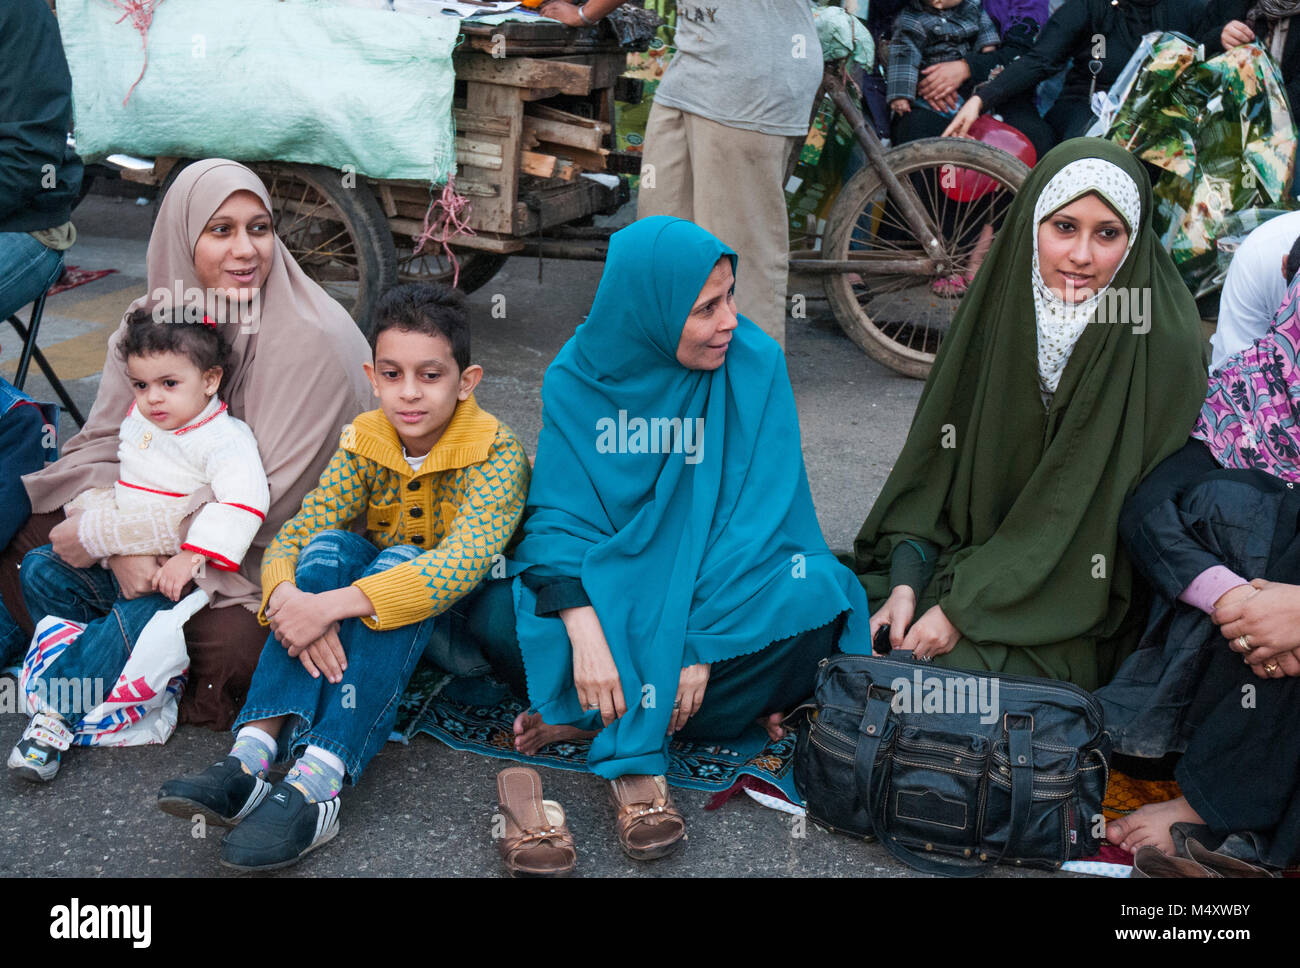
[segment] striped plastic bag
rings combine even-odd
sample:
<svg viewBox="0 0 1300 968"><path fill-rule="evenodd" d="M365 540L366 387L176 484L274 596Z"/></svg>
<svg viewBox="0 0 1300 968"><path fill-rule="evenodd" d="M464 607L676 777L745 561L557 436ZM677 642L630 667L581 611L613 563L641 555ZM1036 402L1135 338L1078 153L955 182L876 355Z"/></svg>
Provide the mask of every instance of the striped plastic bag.
<svg viewBox="0 0 1300 968"><path fill-rule="evenodd" d="M126 664L107 697L93 681L59 677L59 658L85 629L84 624L49 615L38 623L20 675L20 694L24 697L28 713L56 713L70 703L78 709L89 707L73 724L75 746L129 746L165 743L177 723L178 703L189 666L183 632L184 623L209 601L207 593L198 588L172 607L156 612L139 635ZM52 696L62 700L56 706L49 703Z"/></svg>

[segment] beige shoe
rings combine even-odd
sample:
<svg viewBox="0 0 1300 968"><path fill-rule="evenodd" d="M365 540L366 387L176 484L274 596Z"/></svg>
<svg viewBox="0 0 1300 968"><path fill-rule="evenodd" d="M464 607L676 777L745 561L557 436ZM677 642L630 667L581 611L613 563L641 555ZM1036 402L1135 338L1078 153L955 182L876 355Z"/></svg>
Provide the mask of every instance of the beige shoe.
<svg viewBox="0 0 1300 968"><path fill-rule="evenodd" d="M610 790L616 813L616 830L620 844L630 859L649 860L663 857L677 849L686 836L684 819L673 802L664 776L628 775L611 780Z"/></svg>
<svg viewBox="0 0 1300 968"><path fill-rule="evenodd" d="M504 833L498 840L498 849L511 876L540 877L567 876L576 866L576 849L572 835L567 826L565 813L559 802L542 799L541 780L536 771L527 767L509 767L498 774L498 790L500 811L505 821Z"/></svg>

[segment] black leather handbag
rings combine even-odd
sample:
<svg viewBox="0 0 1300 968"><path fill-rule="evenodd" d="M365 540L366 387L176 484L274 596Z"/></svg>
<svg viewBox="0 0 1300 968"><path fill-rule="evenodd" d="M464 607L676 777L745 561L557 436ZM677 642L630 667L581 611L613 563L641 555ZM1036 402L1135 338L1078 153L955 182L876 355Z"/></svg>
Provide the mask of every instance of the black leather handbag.
<svg viewBox="0 0 1300 968"><path fill-rule="evenodd" d="M1102 831L1101 810L1108 778L1111 744L1097 699L1079 687L1063 682L935 667L917 661L861 655L838 654L821 662L811 711L799 729L794 776L811 820L838 832L879 840L897 859L922 872L961 876L984 874L1001 862L1057 869L1064 861L1097 854Z"/></svg>

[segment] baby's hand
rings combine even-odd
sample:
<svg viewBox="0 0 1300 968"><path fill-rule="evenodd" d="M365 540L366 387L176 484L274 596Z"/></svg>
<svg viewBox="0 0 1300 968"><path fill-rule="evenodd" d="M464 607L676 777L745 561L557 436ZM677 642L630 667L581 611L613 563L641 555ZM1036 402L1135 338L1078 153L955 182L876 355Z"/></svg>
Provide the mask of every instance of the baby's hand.
<svg viewBox="0 0 1300 968"><path fill-rule="evenodd" d="M202 554L184 551L167 560L154 575L152 581L153 588L174 602L179 600L184 590L193 578L196 568L205 560Z"/></svg>
<svg viewBox="0 0 1300 968"><path fill-rule="evenodd" d="M896 114L903 114L910 113L911 108L911 104L909 100L905 98L897 98L890 102L890 108Z"/></svg>

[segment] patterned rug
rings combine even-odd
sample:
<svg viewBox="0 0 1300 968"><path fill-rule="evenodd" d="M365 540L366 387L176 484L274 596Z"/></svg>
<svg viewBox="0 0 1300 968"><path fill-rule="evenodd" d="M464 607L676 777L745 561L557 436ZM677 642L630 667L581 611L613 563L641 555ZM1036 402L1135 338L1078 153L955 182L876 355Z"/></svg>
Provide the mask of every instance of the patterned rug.
<svg viewBox="0 0 1300 968"><path fill-rule="evenodd" d="M117 269L91 270L85 270L73 265L66 265L63 275L47 292L48 297L94 281L110 274L117 273Z"/></svg>
<svg viewBox="0 0 1300 968"><path fill-rule="evenodd" d="M534 765L585 772L589 740L553 743L530 757L513 749L513 721L525 708L500 682L487 678L451 678L422 663L404 695L392 739L407 743L416 733L428 734L453 748ZM754 777L794 803L800 802L793 783L794 734L772 743L763 729L754 723L741 737L720 744L680 741L671 743L668 782L675 786L718 793L730 790L741 777Z"/></svg>

